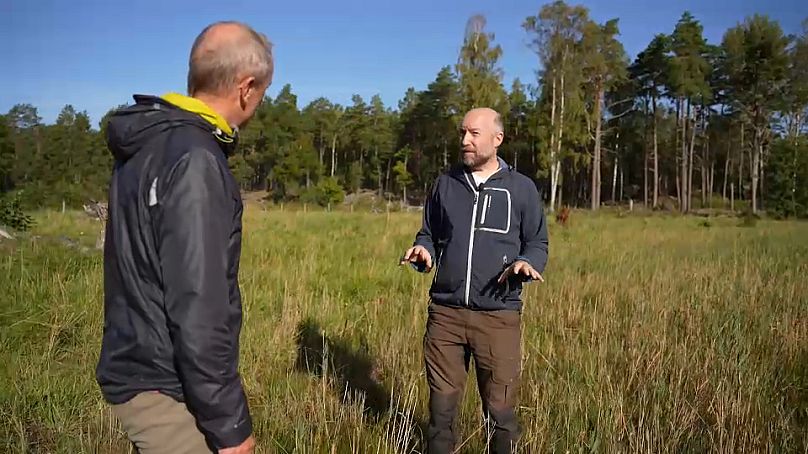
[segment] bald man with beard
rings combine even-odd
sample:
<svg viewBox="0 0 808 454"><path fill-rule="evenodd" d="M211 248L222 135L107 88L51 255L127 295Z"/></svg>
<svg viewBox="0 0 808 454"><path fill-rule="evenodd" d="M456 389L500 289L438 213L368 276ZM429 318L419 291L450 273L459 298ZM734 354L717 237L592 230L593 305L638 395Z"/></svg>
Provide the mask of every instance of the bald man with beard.
<svg viewBox="0 0 808 454"><path fill-rule="evenodd" d="M456 439L456 417L470 362L473 358L492 453L504 454L514 452L521 432L515 412L521 371L521 295L523 283L534 280L543 282L542 274L548 259L548 235L541 200L534 182L516 171L496 154L505 137L499 113L487 107L468 111L462 123L462 162L438 178L424 207L423 222L412 247L405 252L402 261L424 272L436 269L431 287L424 347L425 364L430 391L429 402L430 419L427 434L428 453L433 454L454 453Z"/></svg>
<svg viewBox="0 0 808 454"><path fill-rule="evenodd" d="M242 23L222 22L206 27L194 42L189 59L188 96L174 93L159 96L135 95L135 104L111 115L106 140L115 160L109 191L109 215L104 254L104 279L105 319L101 353L95 373L103 394L136 450L143 454L205 453L236 454L253 452L252 422L238 367L242 306L238 280L243 208L239 188L226 162L236 147L238 128L245 125L262 102L273 75L272 47L266 37Z"/></svg>

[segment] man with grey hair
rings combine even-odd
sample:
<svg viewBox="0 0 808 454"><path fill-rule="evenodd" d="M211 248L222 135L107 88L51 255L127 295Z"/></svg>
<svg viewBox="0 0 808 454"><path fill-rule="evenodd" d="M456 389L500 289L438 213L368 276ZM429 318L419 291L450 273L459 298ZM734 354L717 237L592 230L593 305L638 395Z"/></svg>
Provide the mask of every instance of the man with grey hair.
<svg viewBox="0 0 808 454"><path fill-rule="evenodd" d="M237 131L254 115L273 76L272 46L265 36L238 22L220 22L205 28L193 44L189 63L188 96L172 93L161 97L134 95L136 103L110 116L106 140L115 160L109 191L109 205L104 256L104 333L96 375L103 394L137 451L146 454L219 453L226 454L249 453L254 449L251 418L238 367L242 307L238 280L243 208L238 185L228 167L227 159L237 144Z"/></svg>
<svg viewBox="0 0 808 454"><path fill-rule="evenodd" d="M529 178L517 172L496 154L504 138L503 125L499 114L492 109L478 108L467 112L462 124L462 162L438 178L425 205L422 226L412 247L405 252L402 263L410 262L419 271L427 272L434 266L436 270L431 288L426 331L423 345L428 384L430 389L429 404L430 417L427 432L428 453L435 454L455 452L456 433L455 421L470 362L473 356L484 416L490 430L491 453L502 454L514 452L521 432L515 413L520 378L521 294L523 283L531 280L544 281L541 275L548 259L548 240L545 218L536 186Z"/></svg>

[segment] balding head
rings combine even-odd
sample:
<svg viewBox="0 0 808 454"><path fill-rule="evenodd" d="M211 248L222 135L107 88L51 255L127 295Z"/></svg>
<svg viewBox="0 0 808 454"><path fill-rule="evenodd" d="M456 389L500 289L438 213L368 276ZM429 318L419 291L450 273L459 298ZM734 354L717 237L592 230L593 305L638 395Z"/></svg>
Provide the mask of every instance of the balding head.
<svg viewBox="0 0 808 454"><path fill-rule="evenodd" d="M462 135L463 163L473 171L482 170L489 168L495 169L498 165L496 156L497 150L504 138L503 126L500 114L491 108L476 108L471 110L465 115L461 129Z"/></svg>
<svg viewBox="0 0 808 454"><path fill-rule="evenodd" d="M244 24L236 22L218 22L205 28L195 40L190 55L188 79L188 92L192 96L202 93L213 95L220 95L232 89L245 77L254 77L257 85L268 85L271 81L274 67L272 52L272 45L266 37Z"/></svg>
<svg viewBox="0 0 808 454"><path fill-rule="evenodd" d="M504 126L502 122L501 115L493 109L485 107L472 109L466 113L466 118L478 118L483 121L490 123L496 132L504 132Z"/></svg>

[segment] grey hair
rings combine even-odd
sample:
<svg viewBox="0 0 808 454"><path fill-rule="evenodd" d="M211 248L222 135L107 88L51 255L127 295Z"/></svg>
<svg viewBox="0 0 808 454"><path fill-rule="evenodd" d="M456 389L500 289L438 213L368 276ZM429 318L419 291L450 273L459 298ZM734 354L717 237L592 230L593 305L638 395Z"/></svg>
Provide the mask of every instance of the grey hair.
<svg viewBox="0 0 808 454"><path fill-rule="evenodd" d="M494 118L494 124L496 128L496 132L500 133L504 133L504 126L501 115L497 112Z"/></svg>
<svg viewBox="0 0 808 454"><path fill-rule="evenodd" d="M233 21L223 21L209 25L198 35L193 44L190 56L187 84L188 94L193 95L199 92L218 94L235 86L238 82L238 78L246 75L255 77L259 83L270 83L274 71L273 46L264 34L257 32L246 24ZM219 25L235 25L241 28L246 32L244 36L238 37L216 46L204 45L206 36L212 28Z"/></svg>

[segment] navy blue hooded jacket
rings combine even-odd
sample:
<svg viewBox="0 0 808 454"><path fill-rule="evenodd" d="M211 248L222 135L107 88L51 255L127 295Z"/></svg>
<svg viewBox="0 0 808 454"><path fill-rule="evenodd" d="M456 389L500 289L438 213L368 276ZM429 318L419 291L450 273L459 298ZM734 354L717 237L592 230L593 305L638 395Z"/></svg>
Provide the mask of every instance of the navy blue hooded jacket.
<svg viewBox="0 0 808 454"><path fill-rule="evenodd" d="M215 448L237 446L252 433L252 422L238 369L242 306L238 281L243 209L239 188L228 167L227 156L233 149L237 137L225 135L222 130L201 116L156 97L135 96L136 104L116 112L109 120L106 140L116 160L109 189L109 213L104 252L104 295L105 319L101 352L95 375L106 399L113 404L125 403L141 392L157 391L187 404L205 438Z"/></svg>
<svg viewBox="0 0 808 454"><path fill-rule="evenodd" d="M431 255L436 271L430 291L432 302L442 305L464 307L477 310L521 310L521 295L523 279L515 275L501 285L497 282L504 269L517 260L524 260L540 273L544 270L548 257L548 234L541 199L533 181L516 171L500 158L500 169L485 182L477 187L470 172L460 165L453 168L438 178L425 204L422 227L413 243L427 249Z"/></svg>

